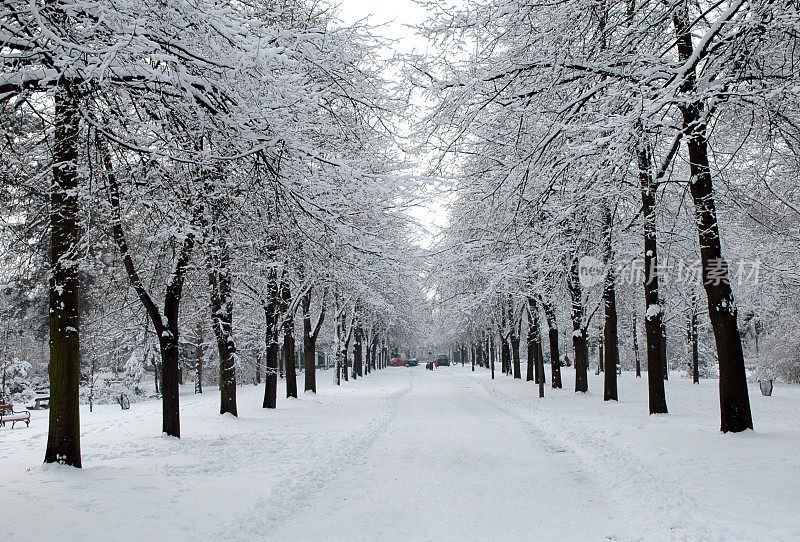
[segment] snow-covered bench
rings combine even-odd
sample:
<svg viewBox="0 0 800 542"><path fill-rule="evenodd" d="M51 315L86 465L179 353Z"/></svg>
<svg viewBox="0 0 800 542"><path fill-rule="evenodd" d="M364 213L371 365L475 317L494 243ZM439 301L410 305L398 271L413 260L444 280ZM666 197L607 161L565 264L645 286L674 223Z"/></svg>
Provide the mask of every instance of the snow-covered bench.
<svg viewBox="0 0 800 542"><path fill-rule="evenodd" d="M13 406L14 405L9 404L5 405L0 405L0 426L4 426L8 422L12 422L12 430L14 427L16 422L25 422L27 427L29 426L30 418L30 414L28 410L20 411L14 411Z"/></svg>

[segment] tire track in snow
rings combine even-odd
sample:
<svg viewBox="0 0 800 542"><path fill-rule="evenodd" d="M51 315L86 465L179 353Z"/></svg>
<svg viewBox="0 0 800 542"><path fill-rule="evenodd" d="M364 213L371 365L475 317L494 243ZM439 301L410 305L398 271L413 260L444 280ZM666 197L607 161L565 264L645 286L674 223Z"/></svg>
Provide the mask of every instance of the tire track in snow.
<svg viewBox="0 0 800 542"><path fill-rule="evenodd" d="M639 540L726 540L739 540L743 538L720 522L711 520L714 516L678 486L656 475L640 458L593 433L590 428L575 418L543 412L536 404L536 399L522 399L504 394L481 379L471 378L479 383L494 406L517 418L547 441L552 453L567 452L576 459L576 466L593 479L599 480L604 495L610 498L621 513L637 517L630 519L644 529L646 524L652 526L645 532L640 532Z"/></svg>
<svg viewBox="0 0 800 542"><path fill-rule="evenodd" d="M283 475L274 481L272 490L268 496L258 500L249 512L237 518L215 534L215 538L238 539L269 538L274 530L303 508L308 506L317 492L337 478L344 469L352 465L352 458L368 449L386 429L396 414L400 399L413 389L413 372L408 372L408 381L402 388L387 395L379 411L355 433L331 442L327 435L318 438L302 447L299 461L293 463Z"/></svg>

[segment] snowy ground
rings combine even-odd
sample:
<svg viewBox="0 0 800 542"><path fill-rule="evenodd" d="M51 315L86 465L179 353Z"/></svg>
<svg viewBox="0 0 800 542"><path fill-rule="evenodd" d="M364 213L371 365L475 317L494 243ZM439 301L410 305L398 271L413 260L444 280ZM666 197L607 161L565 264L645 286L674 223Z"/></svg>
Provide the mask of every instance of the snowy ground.
<svg viewBox="0 0 800 542"><path fill-rule="evenodd" d="M0 525L0 540L205 540L209 539L340 540L799 540L800 516L797 511L800 482L800 387L778 386L772 397L762 397L755 386L750 391L757 431L732 436L719 434L716 381L704 381L696 387L677 377L668 383L669 416L646 415L646 380L622 375L619 404L602 404L600 378L592 376L589 395L571 394L573 370L565 368L565 388L538 401L534 385L457 366L430 372L420 368L390 368L336 389L325 372L320 378L320 394L280 401L276 412L260 409L262 389L250 385L239 389L240 418L217 415L217 393L195 396L187 386L181 405L183 440L161 437L159 401L136 403L128 412L109 404L82 411L84 470L41 465L46 438L47 411L33 412L31 428L0 429L0 484L7 511Z"/></svg>

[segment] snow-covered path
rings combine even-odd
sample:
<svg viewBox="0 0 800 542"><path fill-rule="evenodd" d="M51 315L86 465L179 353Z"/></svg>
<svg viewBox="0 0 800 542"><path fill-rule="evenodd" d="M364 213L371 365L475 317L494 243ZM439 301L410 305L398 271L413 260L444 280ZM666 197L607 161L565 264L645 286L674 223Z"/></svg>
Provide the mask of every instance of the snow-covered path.
<svg viewBox="0 0 800 542"><path fill-rule="evenodd" d="M325 538L331 540L478 540L573 539L638 538L623 518L624 512L603 502L601 489L562 449L550 445L536 429L494 404L476 381L459 372L444 368L434 373L415 371L413 388L400 404L392 426L369 449L345 459L352 466L314 497L310 507L297 516L274 538L282 540Z"/></svg>
<svg viewBox="0 0 800 542"><path fill-rule="evenodd" d="M82 410L84 470L41 465L46 439L47 411L34 412L31 428L0 429L0 489L15 511L0 522L0 540L265 540L752 540L756 539L793 540L800 538L800 518L795 512L800 481L800 387L780 385L772 398L750 393L758 431L739 435L720 435L715 381L693 386L683 378L672 378L667 386L671 415L646 416L646 379L622 375L620 403L602 403L600 377L590 375L590 394L571 393L573 371L565 370L565 390L548 390L544 401L537 398L534 384L500 375L493 382L486 371L454 366L433 371L392 367L336 388L329 372L319 374L319 394L279 400L277 411L261 409L262 387L239 387L239 418L217 415L218 397L213 389L199 397L187 385L181 400L182 440L161 437L159 401L136 402L128 412L110 404Z"/></svg>

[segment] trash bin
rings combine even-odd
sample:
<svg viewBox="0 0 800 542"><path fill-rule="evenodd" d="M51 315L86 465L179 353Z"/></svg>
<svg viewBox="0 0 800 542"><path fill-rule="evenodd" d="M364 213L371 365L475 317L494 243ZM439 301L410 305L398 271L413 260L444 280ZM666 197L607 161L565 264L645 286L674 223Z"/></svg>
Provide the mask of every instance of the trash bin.
<svg viewBox="0 0 800 542"><path fill-rule="evenodd" d="M767 396L771 396L773 388L773 379L767 379L765 380L758 380L759 385L762 395Z"/></svg>

